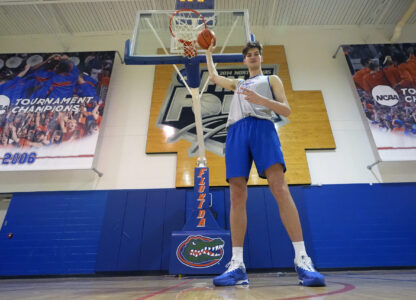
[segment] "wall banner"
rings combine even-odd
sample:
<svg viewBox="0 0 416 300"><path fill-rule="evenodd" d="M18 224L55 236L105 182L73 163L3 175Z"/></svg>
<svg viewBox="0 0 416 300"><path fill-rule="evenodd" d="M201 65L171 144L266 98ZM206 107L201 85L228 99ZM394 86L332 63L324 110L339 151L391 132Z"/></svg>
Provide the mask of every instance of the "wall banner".
<svg viewBox="0 0 416 300"><path fill-rule="evenodd" d="M370 44L368 45L344 45L343 48L360 101L363 114L366 120L366 124L372 138L372 143L376 150L378 157L381 161L405 161L416 160L416 58L415 54L416 44Z"/></svg>
<svg viewBox="0 0 416 300"><path fill-rule="evenodd" d="M93 168L93 161L103 114L115 56L114 50L105 52L49 53L0 54L0 171L31 170L87 169Z"/></svg>

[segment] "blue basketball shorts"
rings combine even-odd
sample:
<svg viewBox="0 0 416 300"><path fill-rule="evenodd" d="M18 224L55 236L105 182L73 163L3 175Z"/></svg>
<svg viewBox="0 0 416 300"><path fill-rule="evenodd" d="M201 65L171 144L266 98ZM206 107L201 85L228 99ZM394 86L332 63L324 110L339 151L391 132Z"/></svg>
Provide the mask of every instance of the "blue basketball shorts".
<svg viewBox="0 0 416 300"><path fill-rule="evenodd" d="M225 154L226 168L226 179L237 177L244 177L248 180L249 175L253 161L254 160L258 173L261 178L266 178L265 174L265 170L271 166L277 163L282 165L285 173L286 168L279 138L276 131L273 123L269 120L261 119L253 117L246 117L233 124L228 128L228 132L226 140Z"/></svg>

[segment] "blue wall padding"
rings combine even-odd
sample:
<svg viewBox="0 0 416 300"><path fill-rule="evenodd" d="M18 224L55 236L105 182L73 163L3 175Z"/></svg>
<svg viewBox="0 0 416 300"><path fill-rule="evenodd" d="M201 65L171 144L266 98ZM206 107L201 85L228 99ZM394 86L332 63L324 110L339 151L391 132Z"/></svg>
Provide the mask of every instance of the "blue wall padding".
<svg viewBox="0 0 416 300"><path fill-rule="evenodd" d="M215 213L216 215L216 221L220 228L225 228L230 229L227 226L228 214L226 217L226 203L224 200L225 194L229 194L228 189L212 188L211 187L210 191L213 200L212 203L211 211ZM218 201L217 199L222 199L222 201Z"/></svg>
<svg viewBox="0 0 416 300"><path fill-rule="evenodd" d="M100 252L97 259L97 272L151 270L168 270L170 237L172 231L181 230L185 222L185 205L187 189L162 189L160 190L144 190L112 191L119 197L109 197L109 205L103 223L103 230L100 243ZM122 216L121 223L119 216ZM111 262L107 261L111 258Z"/></svg>
<svg viewBox="0 0 416 300"><path fill-rule="evenodd" d="M161 270L168 270L169 266L169 257L171 234L171 232L181 230L184 225L185 219L185 210L184 212L186 198L185 197L186 190L182 189L183 190L175 190L167 192L166 204L166 208L164 214L164 219L163 238ZM191 191L188 192L191 193Z"/></svg>
<svg viewBox="0 0 416 300"><path fill-rule="evenodd" d="M118 236L115 237L115 241L120 240L117 261L117 265L116 270L134 270L138 268L140 264L141 250L141 246L143 234L145 215L145 210L147 201L147 195L146 191L128 191L123 216L123 221L121 225L121 230Z"/></svg>
<svg viewBox="0 0 416 300"><path fill-rule="evenodd" d="M109 191L107 197L107 205L105 215L102 221L102 227L100 236L99 247L100 250L97 256L97 269L102 270L117 270L118 266L118 258L119 254L124 218L128 191Z"/></svg>
<svg viewBox="0 0 416 300"><path fill-rule="evenodd" d="M157 189L151 190L129 190L15 193L11 202L0 233L0 276L60 274L93 274L99 272L168 270L171 231L180 231L185 223L185 213L191 209L193 204L193 189ZM366 185L365 184L306 186L295 186L290 189L298 209L307 250L318 268L416 266L416 183ZM254 269L277 268L292 268L294 255L291 243L280 219L277 205L268 187L250 187L248 193L248 226L244 247L244 259L248 268ZM229 229L230 196L228 188L212 188L211 192L214 198L212 209L215 213L217 222L222 228ZM11 231L14 238L6 238Z"/></svg>
<svg viewBox="0 0 416 300"><path fill-rule="evenodd" d="M247 263L247 268L257 267L258 268L266 268L270 267L271 261L271 241L269 238L269 232L266 207L266 200L264 196L264 188L252 188L248 190L247 214L247 218L250 225L247 229L248 250L249 260Z"/></svg>
<svg viewBox="0 0 416 300"><path fill-rule="evenodd" d="M271 256L270 260L270 264L273 268L284 267L289 266L293 264L293 251L291 246L290 248L291 242L281 221L278 212L278 207L276 202L274 199L272 194L269 189L264 189L265 197L265 210L267 218L268 232L268 238L270 242L270 252ZM298 203L303 201L296 201L298 208L300 214L301 208ZM298 188L294 189L297 190Z"/></svg>
<svg viewBox="0 0 416 300"><path fill-rule="evenodd" d="M149 191L146 199L144 219L143 220L143 231L141 241L142 248L140 252L139 265L142 270L161 270L161 264L163 240L162 241L163 233L163 225L164 221L163 217L165 208L166 198L166 191ZM123 233L124 234L128 232L130 228L126 228Z"/></svg>
<svg viewBox="0 0 416 300"><path fill-rule="evenodd" d="M331 185L320 187L312 187L305 190L305 204L310 220L309 225L312 236L316 264L321 267L329 268L334 267L371 267L394 266L416 266L416 184L410 183L408 184L379 184L371 186L363 184L347 185L342 186L336 185Z"/></svg>
<svg viewBox="0 0 416 300"><path fill-rule="evenodd" d="M94 273L100 233L102 226L102 221L106 206L106 192L96 191L88 191L86 192L50 192L28 193L16 193L13 197L0 233L0 275L33 275L56 274L87 274ZM8 239L7 234L13 232L13 238Z"/></svg>

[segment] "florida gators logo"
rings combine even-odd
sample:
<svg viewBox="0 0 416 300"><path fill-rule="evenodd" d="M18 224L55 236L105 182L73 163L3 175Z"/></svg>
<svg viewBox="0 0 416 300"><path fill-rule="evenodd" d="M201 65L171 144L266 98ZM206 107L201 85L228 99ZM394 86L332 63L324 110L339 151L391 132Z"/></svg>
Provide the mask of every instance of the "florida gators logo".
<svg viewBox="0 0 416 300"><path fill-rule="evenodd" d="M198 235L199 236L190 236L179 245L176 252L177 257L180 262L185 265L194 268L206 268L212 266L216 264L223 258L224 252L224 241L220 238L211 238Z"/></svg>

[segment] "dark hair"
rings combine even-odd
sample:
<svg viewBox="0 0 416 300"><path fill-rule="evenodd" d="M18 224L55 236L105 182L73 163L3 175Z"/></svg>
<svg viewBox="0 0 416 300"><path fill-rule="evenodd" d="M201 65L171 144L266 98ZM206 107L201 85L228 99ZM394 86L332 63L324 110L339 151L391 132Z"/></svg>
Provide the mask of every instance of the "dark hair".
<svg viewBox="0 0 416 300"><path fill-rule="evenodd" d="M368 57L364 57L363 59L362 57L360 61L363 66L365 66L369 64L370 59Z"/></svg>
<svg viewBox="0 0 416 300"><path fill-rule="evenodd" d="M407 48L406 52L408 57L410 57L410 55L414 55L415 53L415 51L413 47L408 47L410 48Z"/></svg>
<svg viewBox="0 0 416 300"><path fill-rule="evenodd" d="M44 131L37 131L35 134L35 141L38 142L39 142L39 138L43 135L46 136L46 132Z"/></svg>
<svg viewBox="0 0 416 300"><path fill-rule="evenodd" d="M87 127L87 133L90 134L91 134L91 133L95 127L99 126L98 125L95 120L90 120L92 121L88 122Z"/></svg>
<svg viewBox="0 0 416 300"><path fill-rule="evenodd" d="M0 80L9 80L13 79L15 74L14 75L13 71L10 70L6 68L4 69L0 72Z"/></svg>
<svg viewBox="0 0 416 300"><path fill-rule="evenodd" d="M368 67L371 69L369 70L375 71L379 66L379 64L375 61L370 61L368 65Z"/></svg>
<svg viewBox="0 0 416 300"><path fill-rule="evenodd" d="M68 60L63 60L57 65L56 69L56 73L58 74L62 74L69 73L71 71L72 67L72 65L70 61Z"/></svg>
<svg viewBox="0 0 416 300"><path fill-rule="evenodd" d="M253 41L255 42L248 42L245 46L242 51L243 56L246 57L247 54L250 49L256 48L260 51L259 52L261 56L263 48L262 45L257 41Z"/></svg>
<svg viewBox="0 0 416 300"><path fill-rule="evenodd" d="M55 130L53 134L52 135L51 142L55 144L58 144L62 142L63 136L63 132L59 130ZM60 136L59 137L58 141L56 141L54 137L56 135Z"/></svg>
<svg viewBox="0 0 416 300"><path fill-rule="evenodd" d="M402 53L397 53L395 56L396 60L398 64L405 63L406 61L406 56Z"/></svg>
<svg viewBox="0 0 416 300"><path fill-rule="evenodd" d="M53 70L59 63L59 61L54 59L50 59L52 60L48 60L43 67L46 70Z"/></svg>

